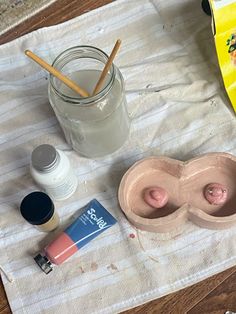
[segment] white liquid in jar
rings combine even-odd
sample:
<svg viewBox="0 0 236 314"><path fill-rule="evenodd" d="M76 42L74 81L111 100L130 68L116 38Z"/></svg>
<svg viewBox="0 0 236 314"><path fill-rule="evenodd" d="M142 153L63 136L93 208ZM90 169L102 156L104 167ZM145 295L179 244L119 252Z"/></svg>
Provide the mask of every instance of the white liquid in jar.
<svg viewBox="0 0 236 314"><path fill-rule="evenodd" d="M128 136L130 123L126 107L126 101L122 87L119 81L116 78L110 91L96 103L92 102L88 104L72 104L64 101L62 98L56 97L51 92L51 103L56 113L57 117L64 132L67 141L78 152L88 157L99 157L113 152L122 146ZM91 94L100 76L101 71L95 70L81 70L68 76ZM61 84L59 88L60 92L68 97L79 97L76 93L65 85ZM108 74L103 86L106 86L111 77Z"/></svg>

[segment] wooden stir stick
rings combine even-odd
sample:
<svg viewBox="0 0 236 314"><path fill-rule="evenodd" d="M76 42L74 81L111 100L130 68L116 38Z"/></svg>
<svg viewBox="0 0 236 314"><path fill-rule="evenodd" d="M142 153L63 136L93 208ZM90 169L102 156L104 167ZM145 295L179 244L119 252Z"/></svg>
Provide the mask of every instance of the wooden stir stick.
<svg viewBox="0 0 236 314"><path fill-rule="evenodd" d="M63 74L53 67L39 57L29 50L26 50L25 53L26 55L37 63L49 72L54 76L56 77L66 85L73 90L79 94L84 97L88 97L89 96L88 92L83 89L79 86L73 81L67 77L63 75Z"/></svg>
<svg viewBox="0 0 236 314"><path fill-rule="evenodd" d="M121 44L121 40L119 38L116 42L116 43L106 64L96 85L94 89L92 94L93 96L98 93L99 89L100 90L106 76L112 64L116 54L117 54L118 50L119 49Z"/></svg>

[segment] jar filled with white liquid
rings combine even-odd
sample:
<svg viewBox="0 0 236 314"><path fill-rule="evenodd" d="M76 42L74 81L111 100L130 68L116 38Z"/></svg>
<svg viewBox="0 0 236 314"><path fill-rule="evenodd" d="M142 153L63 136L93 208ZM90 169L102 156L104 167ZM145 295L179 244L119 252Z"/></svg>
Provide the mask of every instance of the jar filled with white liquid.
<svg viewBox="0 0 236 314"><path fill-rule="evenodd" d="M49 85L49 99L52 106L66 137L67 142L72 146L74 150L87 157L100 157L112 153L121 147L129 135L130 121L127 110L123 78L118 68L113 64L110 69L99 92L95 96L82 97L56 78L51 75ZM53 66L84 89L91 95L98 81L102 71L109 57L104 52L97 48L89 46L77 46L69 49L61 53L53 62Z"/></svg>

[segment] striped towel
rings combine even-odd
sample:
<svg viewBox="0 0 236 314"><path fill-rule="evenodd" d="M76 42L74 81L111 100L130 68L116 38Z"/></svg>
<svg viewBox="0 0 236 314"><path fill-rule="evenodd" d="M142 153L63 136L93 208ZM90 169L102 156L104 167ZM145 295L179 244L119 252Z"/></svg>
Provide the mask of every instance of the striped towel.
<svg viewBox="0 0 236 314"><path fill-rule="evenodd" d="M117 199L117 190L122 175L136 160L152 155L164 155L182 160L186 160L199 154L214 151L236 152L236 126L235 117L225 95L217 62L209 18L202 12L199 0L120 0L60 25L41 29L0 47L0 113L0 169L1 173L0 242L0 263L8 276L13 277L11 283L2 272L2 278L13 313L22 314L42 313L53 314L66 314L91 313L95 314L116 313L188 286L234 265L236 261L236 228L221 231L209 230L198 227L189 222L179 229L166 234L158 234L136 231L129 223L120 210ZM83 44L97 46L109 54L117 38L122 38L123 45L115 61L125 79L129 113L132 118L131 134L128 142L116 153L101 159L86 159L73 152L65 141L62 131L48 102L47 92L48 76L39 66L24 56L24 49L30 49L50 63L61 51L72 46ZM25 222L19 213L19 203L27 193L38 189L29 173L29 159L33 148L42 143L49 143L65 151L71 161L79 180L77 192L68 200L55 204L62 221L62 228L70 221L75 213L92 199L97 198L117 219L118 223L98 237L47 276L35 264L33 257L58 233L43 234Z"/></svg>

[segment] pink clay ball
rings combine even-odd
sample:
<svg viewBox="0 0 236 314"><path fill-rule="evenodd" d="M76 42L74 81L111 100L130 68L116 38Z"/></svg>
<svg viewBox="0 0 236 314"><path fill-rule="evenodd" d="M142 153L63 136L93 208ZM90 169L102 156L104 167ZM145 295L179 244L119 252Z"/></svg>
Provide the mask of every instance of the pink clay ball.
<svg viewBox="0 0 236 314"><path fill-rule="evenodd" d="M168 200L168 195L165 189L164 189L160 187L150 187L152 188L147 188L144 192L144 201L149 205L154 208L160 208L164 207L167 204Z"/></svg>
<svg viewBox="0 0 236 314"><path fill-rule="evenodd" d="M205 198L210 204L215 205L221 205L225 203L227 199L228 195L228 192L226 187L221 184L215 183L211 183L207 185L204 190L204 196Z"/></svg>

